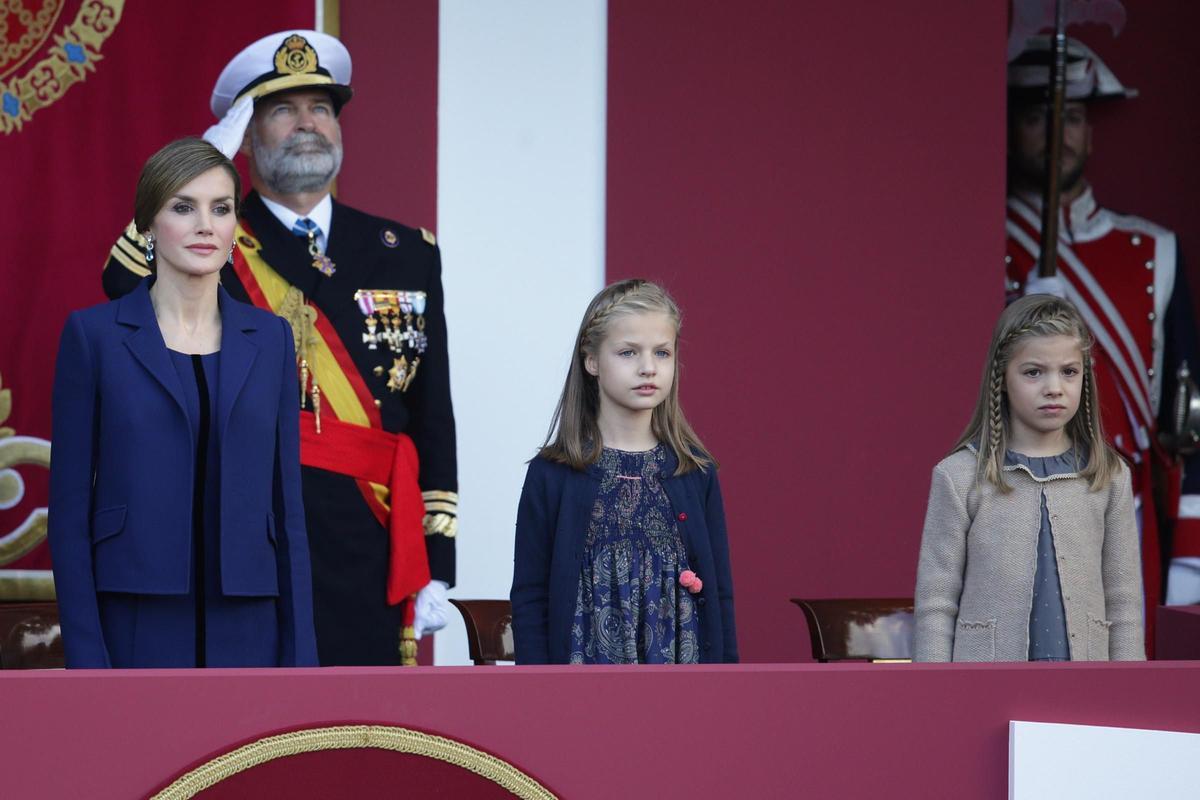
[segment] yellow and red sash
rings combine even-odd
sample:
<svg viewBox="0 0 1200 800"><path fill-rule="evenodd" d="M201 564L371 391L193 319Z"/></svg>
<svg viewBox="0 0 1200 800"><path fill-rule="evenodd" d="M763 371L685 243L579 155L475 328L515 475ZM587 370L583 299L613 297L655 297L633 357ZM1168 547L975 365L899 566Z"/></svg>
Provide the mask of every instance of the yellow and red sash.
<svg viewBox="0 0 1200 800"><path fill-rule="evenodd" d="M319 433L313 412L300 412L300 457L303 465L353 477L365 500L382 526L389 532L390 550L387 592L388 603L395 605L412 596L431 581L422 520L426 512L418 482L418 456L411 438L403 433L392 433L383 429L379 409L343 343L327 317L314 307L316 314L306 353L307 363L321 389L323 411ZM259 244L244 220L237 228L233 268L253 304L276 314L292 286L262 259ZM404 625L412 625L413 603L406 603Z"/></svg>

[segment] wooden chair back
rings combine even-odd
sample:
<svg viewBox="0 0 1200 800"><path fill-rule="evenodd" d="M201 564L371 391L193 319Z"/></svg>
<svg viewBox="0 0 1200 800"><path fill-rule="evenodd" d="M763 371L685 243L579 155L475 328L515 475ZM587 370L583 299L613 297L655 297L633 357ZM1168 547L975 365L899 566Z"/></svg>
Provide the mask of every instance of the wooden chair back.
<svg viewBox="0 0 1200 800"><path fill-rule="evenodd" d="M515 661L511 603L507 600L466 600L450 599L462 614L466 626L470 657L475 665L493 665L498 661Z"/></svg>
<svg viewBox="0 0 1200 800"><path fill-rule="evenodd" d="M32 602L28 603L0 603L0 669L29 669L64 668L65 661L57 605L53 602Z"/></svg>
<svg viewBox="0 0 1200 800"><path fill-rule="evenodd" d="M792 602L800 607L806 617L814 659L823 662L852 660L871 661L911 661L913 653L913 636L915 627L912 598L854 599L804 599L793 598Z"/></svg>

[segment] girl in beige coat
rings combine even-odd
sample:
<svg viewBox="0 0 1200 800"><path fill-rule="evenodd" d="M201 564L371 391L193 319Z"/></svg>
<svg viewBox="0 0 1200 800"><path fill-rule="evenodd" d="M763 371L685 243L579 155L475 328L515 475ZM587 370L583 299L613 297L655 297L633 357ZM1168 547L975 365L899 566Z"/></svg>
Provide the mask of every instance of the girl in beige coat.
<svg viewBox="0 0 1200 800"><path fill-rule="evenodd" d="M916 661L1144 660L1141 576L1129 470L1103 437L1090 355L1094 340L1076 309L1068 301L1048 295L1030 295L1005 309L994 330L979 398L971 423L949 456L935 466L922 542L915 595Z"/></svg>

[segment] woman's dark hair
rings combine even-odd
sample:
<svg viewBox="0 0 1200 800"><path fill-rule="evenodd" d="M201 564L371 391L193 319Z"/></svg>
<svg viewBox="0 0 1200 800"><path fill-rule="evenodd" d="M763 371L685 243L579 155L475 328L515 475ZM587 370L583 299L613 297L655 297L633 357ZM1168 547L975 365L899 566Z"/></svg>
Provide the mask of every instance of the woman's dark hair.
<svg viewBox="0 0 1200 800"><path fill-rule="evenodd" d="M143 168L138 181L135 198L134 220L137 231L142 233L146 232L157 213L178 190L203 173L218 167L225 169L233 183L233 201L235 213L240 212L241 181L233 162L211 144L197 137L188 137L171 142L149 158Z"/></svg>

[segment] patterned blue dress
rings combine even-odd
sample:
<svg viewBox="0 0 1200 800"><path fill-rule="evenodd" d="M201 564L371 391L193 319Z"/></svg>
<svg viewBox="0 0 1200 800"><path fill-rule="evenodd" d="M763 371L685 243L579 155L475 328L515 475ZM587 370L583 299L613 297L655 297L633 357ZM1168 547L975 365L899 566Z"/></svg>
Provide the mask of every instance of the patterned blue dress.
<svg viewBox="0 0 1200 800"><path fill-rule="evenodd" d="M699 663L698 618L693 596L678 583L681 572L688 569L687 553L676 524L673 509L659 479L666 452L663 443L650 451L630 452L604 448L598 462L603 476L587 533L571 639L570 664Z"/></svg>

